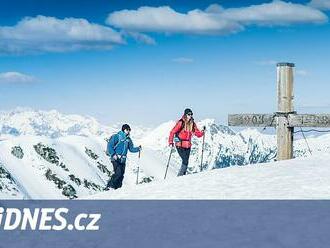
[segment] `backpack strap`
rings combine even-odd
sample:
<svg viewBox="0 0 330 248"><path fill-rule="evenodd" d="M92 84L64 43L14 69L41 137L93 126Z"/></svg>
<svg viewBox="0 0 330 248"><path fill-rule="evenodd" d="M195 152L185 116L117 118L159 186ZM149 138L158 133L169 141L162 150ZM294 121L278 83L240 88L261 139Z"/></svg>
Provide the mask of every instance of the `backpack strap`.
<svg viewBox="0 0 330 248"><path fill-rule="evenodd" d="M184 128L184 121L182 118L178 121L181 121L181 126L177 133L174 135L180 140L181 144L181 146L183 141L187 141L189 140L184 140L180 139L179 135ZM194 119L192 119L193 124L192 125L192 132L195 132L196 122L195 124Z"/></svg>
<svg viewBox="0 0 330 248"><path fill-rule="evenodd" d="M185 120L181 119L178 121L181 122L181 126L179 130L174 134L177 136L178 138L178 136L184 128L184 121Z"/></svg>
<svg viewBox="0 0 330 248"><path fill-rule="evenodd" d="M179 135L184 128L184 120L181 118L179 121L181 122L181 126L179 130L175 133L175 135L177 138L177 140L178 138L180 143L181 141L181 147L182 145L182 141L184 140L180 139Z"/></svg>
<svg viewBox="0 0 330 248"><path fill-rule="evenodd" d="M180 132L184 129L184 120L182 119L178 120L181 121L181 126L177 133L174 135L178 136ZM192 132L195 132L196 122L195 124L194 119L192 119L193 124L192 125Z"/></svg>
<svg viewBox="0 0 330 248"><path fill-rule="evenodd" d="M119 137L118 138L118 140L114 146L114 150L117 148L120 143ZM112 137L115 138L115 136L118 136L120 135L116 134Z"/></svg>
<svg viewBox="0 0 330 248"><path fill-rule="evenodd" d="M195 131L196 124L193 118L192 120L193 124L192 129L193 134Z"/></svg>

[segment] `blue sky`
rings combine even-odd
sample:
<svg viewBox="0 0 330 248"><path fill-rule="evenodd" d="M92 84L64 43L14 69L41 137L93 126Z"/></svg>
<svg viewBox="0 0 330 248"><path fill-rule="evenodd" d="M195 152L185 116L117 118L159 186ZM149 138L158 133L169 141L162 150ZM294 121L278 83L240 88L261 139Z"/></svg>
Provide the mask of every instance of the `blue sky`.
<svg viewBox="0 0 330 248"><path fill-rule="evenodd" d="M43 110L56 109L62 112L92 115L104 123L127 122L146 125L154 125L178 117L186 106L194 109L196 119L214 118L221 123L226 123L228 113L259 112L270 113L276 111L276 61L292 62L296 64L295 87L295 107L300 113L317 112L330 112L330 101L328 95L330 88L328 72L330 61L330 49L328 44L330 36L328 17L330 6L330 0L296 1L112 1L74 1L63 1L17 0L0 2L0 109L7 110L21 105Z"/></svg>

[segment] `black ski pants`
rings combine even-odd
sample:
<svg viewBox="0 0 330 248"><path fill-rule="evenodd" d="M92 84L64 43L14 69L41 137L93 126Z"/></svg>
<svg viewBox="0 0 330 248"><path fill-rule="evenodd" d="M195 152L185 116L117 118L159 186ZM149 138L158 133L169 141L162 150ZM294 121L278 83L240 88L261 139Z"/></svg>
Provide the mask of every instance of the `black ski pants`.
<svg viewBox="0 0 330 248"><path fill-rule="evenodd" d="M189 162L190 152L191 152L191 148L188 148L176 147L179 155L180 156L182 160L182 164L178 174L178 176L182 176L186 174Z"/></svg>
<svg viewBox="0 0 330 248"><path fill-rule="evenodd" d="M126 165L125 163L121 163L118 161L112 161L114 172L114 173L111 177L111 178L108 183L107 187L115 189L121 188L122 186L122 182L124 178L125 169Z"/></svg>

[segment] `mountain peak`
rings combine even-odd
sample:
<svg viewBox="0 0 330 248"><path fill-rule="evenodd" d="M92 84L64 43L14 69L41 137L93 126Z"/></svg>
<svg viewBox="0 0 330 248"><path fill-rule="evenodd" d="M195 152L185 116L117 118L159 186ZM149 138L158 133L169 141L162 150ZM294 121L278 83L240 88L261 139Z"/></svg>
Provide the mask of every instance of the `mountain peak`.
<svg viewBox="0 0 330 248"><path fill-rule="evenodd" d="M0 111L0 134L16 136L21 135L32 135L45 136L53 138L57 138L62 136L73 135L85 136L96 135L108 135L113 132L113 128L102 125L93 117L69 114L63 114L56 110L42 111L44 110L36 110L29 108L24 108L20 107L10 111Z"/></svg>

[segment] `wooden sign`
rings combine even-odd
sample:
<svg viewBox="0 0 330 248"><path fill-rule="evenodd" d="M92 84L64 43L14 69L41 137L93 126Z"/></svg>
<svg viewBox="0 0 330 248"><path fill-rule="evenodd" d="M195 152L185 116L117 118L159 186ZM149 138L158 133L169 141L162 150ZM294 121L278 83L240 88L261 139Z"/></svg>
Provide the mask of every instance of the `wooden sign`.
<svg viewBox="0 0 330 248"><path fill-rule="evenodd" d="M295 114L293 103L294 98L293 89L293 72L294 64L290 63L277 63L277 112L273 114L230 114L228 117L228 126L235 126L264 127L270 126L276 127L277 141L277 160L291 159L293 156L293 133L295 127L330 127L330 114Z"/></svg>

